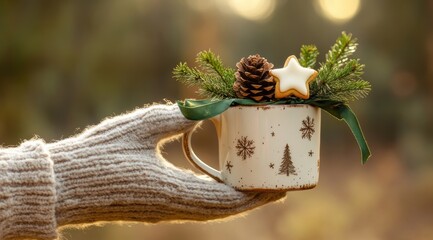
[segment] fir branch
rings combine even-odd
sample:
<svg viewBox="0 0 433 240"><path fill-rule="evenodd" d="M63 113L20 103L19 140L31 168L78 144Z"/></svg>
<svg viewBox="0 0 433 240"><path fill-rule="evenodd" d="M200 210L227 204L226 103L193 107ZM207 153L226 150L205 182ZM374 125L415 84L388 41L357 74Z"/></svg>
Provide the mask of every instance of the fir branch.
<svg viewBox="0 0 433 240"><path fill-rule="evenodd" d="M370 83L364 80L358 80L355 81L338 82L332 85L327 85L322 89L326 89L324 93L316 95L314 99L317 100L330 100L342 102L347 102L357 100L363 98L367 96L371 89Z"/></svg>
<svg viewBox="0 0 433 240"><path fill-rule="evenodd" d="M222 84L215 84L215 82L219 82L221 79L208 76L206 81L204 81L200 88L199 87L198 93L203 96L214 99L220 99L227 98L227 96L228 98L226 85Z"/></svg>
<svg viewBox="0 0 433 240"><path fill-rule="evenodd" d="M311 85L310 89L312 98L319 100L331 100L345 102L356 100L365 97L371 89L371 84L361 78L364 69L364 65L359 63L359 59L350 59L350 57L356 50L357 45L356 40L352 38L351 34L347 34L343 32L331 49L326 55L326 59L324 63L320 63L320 67L318 77Z"/></svg>
<svg viewBox="0 0 433 240"><path fill-rule="evenodd" d="M197 54L196 62L200 67L203 70L210 74L216 74L222 79L224 79L225 75L224 71L225 69L219 56L215 56L215 54L209 50L210 51L202 51Z"/></svg>
<svg viewBox="0 0 433 240"><path fill-rule="evenodd" d="M342 81L347 80L353 80L360 79L360 77L363 73L364 65L359 63L359 59L350 59L352 60L347 60L347 62L339 68L334 68L332 72L331 70L328 76L328 80L325 84L331 84L334 82Z"/></svg>
<svg viewBox="0 0 433 240"><path fill-rule="evenodd" d="M203 74L201 74L199 70L195 68L191 68L185 63L179 63L173 70L173 77L177 80L189 86L196 85L201 85L204 80L203 78Z"/></svg>
<svg viewBox="0 0 433 240"><path fill-rule="evenodd" d="M352 34L347 34L343 31L341 35L336 41L336 42L326 56L326 60L327 64L334 64L342 62L350 57L356 50L358 43L357 45L357 40L356 38L352 38Z"/></svg>
<svg viewBox="0 0 433 240"><path fill-rule="evenodd" d="M232 71L228 71L228 68L224 67L223 63L222 63L221 59L212 52L210 50L208 51L203 51L198 53L197 56L196 61L204 71L205 71L209 74L217 74L221 79L225 81L229 81L232 79L234 79L234 75L230 76L227 76L227 73Z"/></svg>
<svg viewBox="0 0 433 240"><path fill-rule="evenodd" d="M326 55L326 59L324 64L321 64L321 68L319 69L319 73L318 80L319 78L319 83L324 82L326 83L329 79L329 75L335 70L343 66L347 62L349 57L356 51L357 45L357 39L353 39L351 34L347 34L344 32L342 32L342 35L337 39L335 44L331 47L330 51Z"/></svg>
<svg viewBox="0 0 433 240"><path fill-rule="evenodd" d="M319 55L319 52L316 46L314 45L302 45L300 52L300 57L299 62L301 66L310 68L314 68L314 67L316 63L317 56Z"/></svg>
<svg viewBox="0 0 433 240"><path fill-rule="evenodd" d="M207 97L219 99L228 98L234 98L235 94L233 88L233 82L232 84L228 84L222 80L223 79L218 76L209 74L204 74L204 80L202 83L198 92L200 94Z"/></svg>
<svg viewBox="0 0 433 240"><path fill-rule="evenodd" d="M198 64L198 68L191 68L185 63L181 63L173 69L173 77L177 80L189 86L196 86L199 88L198 93L205 97L221 99L224 98L231 98L236 96L233 89L233 85L235 78L234 74L235 70L224 66L220 58L210 51L202 51L197 54L196 63Z"/></svg>

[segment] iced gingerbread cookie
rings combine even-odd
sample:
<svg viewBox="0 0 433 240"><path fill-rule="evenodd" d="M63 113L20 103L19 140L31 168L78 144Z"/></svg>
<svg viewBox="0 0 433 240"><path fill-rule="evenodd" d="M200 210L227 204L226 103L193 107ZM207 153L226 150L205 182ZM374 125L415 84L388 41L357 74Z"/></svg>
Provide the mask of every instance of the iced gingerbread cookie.
<svg viewBox="0 0 433 240"><path fill-rule="evenodd" d="M299 63L296 57L293 55L288 57L285 63L283 68L275 69L270 71L270 73L274 78L276 82L275 94L275 98L280 99L285 98L291 95L295 96L302 99L308 99L310 95L309 88L309 83L315 79L318 75L318 72L310 68L302 67Z"/></svg>

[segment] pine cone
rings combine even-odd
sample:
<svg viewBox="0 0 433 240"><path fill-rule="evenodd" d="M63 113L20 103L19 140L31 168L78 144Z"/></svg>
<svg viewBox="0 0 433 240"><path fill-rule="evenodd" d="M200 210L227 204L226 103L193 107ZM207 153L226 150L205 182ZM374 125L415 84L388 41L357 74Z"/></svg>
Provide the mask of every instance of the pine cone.
<svg viewBox="0 0 433 240"><path fill-rule="evenodd" d="M255 100L256 102L263 101L268 101L274 99L275 87L275 82L273 76L268 73L273 68L273 64L268 62L266 58L261 57L261 56L257 54L255 55L251 55L247 58L242 58L236 65L238 69L235 74L236 78L233 88L236 94L240 98L249 98Z"/></svg>

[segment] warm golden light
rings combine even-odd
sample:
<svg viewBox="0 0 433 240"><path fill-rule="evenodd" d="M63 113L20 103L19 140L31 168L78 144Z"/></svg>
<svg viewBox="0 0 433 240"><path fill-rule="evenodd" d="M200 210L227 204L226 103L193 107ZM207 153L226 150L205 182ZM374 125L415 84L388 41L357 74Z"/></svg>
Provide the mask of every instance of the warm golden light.
<svg viewBox="0 0 433 240"><path fill-rule="evenodd" d="M317 0L316 2L321 13L330 20L337 23L342 23L347 21L351 19L358 13L360 6L360 0Z"/></svg>
<svg viewBox="0 0 433 240"><path fill-rule="evenodd" d="M193 0L186 0L187 4L193 9L197 11L205 11L209 10L212 6L213 3L211 1Z"/></svg>
<svg viewBox="0 0 433 240"><path fill-rule="evenodd" d="M269 17L273 12L275 8L276 0L226 0L230 8L238 15L246 19L256 21L263 20Z"/></svg>

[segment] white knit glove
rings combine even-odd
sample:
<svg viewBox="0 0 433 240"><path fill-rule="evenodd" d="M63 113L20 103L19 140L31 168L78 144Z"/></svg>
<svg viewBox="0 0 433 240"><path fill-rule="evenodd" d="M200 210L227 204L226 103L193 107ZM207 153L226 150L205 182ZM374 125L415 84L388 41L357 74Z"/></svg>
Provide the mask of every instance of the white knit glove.
<svg viewBox="0 0 433 240"><path fill-rule="evenodd" d="M26 142L16 149L0 149L0 175L2 163L10 170L15 163L10 162L12 152L18 152L20 156L24 155L19 150L24 150L29 156L20 157L29 160L25 167L21 167L30 180L16 183L11 185L23 184L26 192L16 192L11 194L30 198L35 191L37 200L29 200L32 207L29 214L26 209L16 205L26 205L26 198L17 203L15 198L9 194L6 198L10 203L4 206L10 209L17 208L4 215L5 210L0 204L0 239L27 237L43 239L51 239L57 237L56 228L64 225L90 223L100 221L131 221L154 222L166 220L210 220L236 214L282 198L286 193L271 193L241 192L207 177L199 176L188 170L180 169L165 161L160 155L156 147L161 140L177 136L195 126L196 122L185 119L176 105L154 105L106 120L96 126L89 128L77 136L45 145L40 139ZM42 179L28 168L43 169L38 173ZM8 173L19 178L19 172ZM5 180L0 176L0 187ZM8 214L16 217L8 218ZM0 202L2 197L0 188Z"/></svg>

